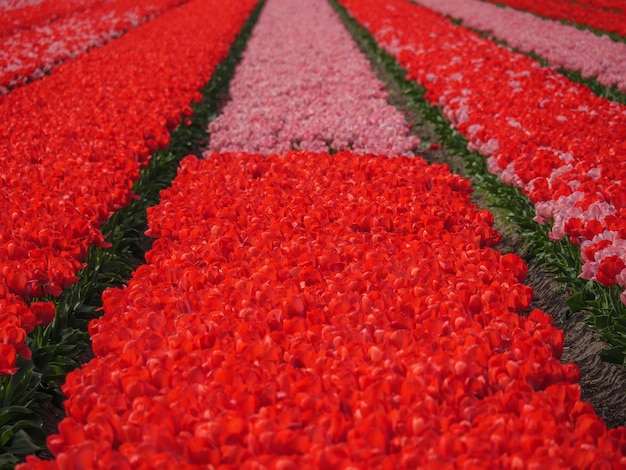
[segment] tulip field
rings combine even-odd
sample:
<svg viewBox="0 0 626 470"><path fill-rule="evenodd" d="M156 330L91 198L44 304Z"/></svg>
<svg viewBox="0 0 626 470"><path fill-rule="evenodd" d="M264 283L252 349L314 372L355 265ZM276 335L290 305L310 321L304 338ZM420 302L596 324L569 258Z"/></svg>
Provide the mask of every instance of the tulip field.
<svg viewBox="0 0 626 470"><path fill-rule="evenodd" d="M626 424L622 410L626 369L626 5L616 0L557 1L407 0L0 0L0 469L487 469L626 469ZM598 371L569 362L583 356L560 326L574 323L589 335L611 375L595 397L582 384L601 381ZM531 287L540 268L561 293L555 310L536 308L553 293ZM511 251L501 228L524 240ZM620 408L609 417L601 400Z"/></svg>

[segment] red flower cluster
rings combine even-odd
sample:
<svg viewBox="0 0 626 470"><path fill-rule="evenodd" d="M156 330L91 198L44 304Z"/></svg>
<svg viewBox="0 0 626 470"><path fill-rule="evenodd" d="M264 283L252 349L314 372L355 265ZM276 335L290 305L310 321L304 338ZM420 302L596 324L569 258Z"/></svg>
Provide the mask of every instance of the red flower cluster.
<svg viewBox="0 0 626 470"><path fill-rule="evenodd" d="M341 0L359 23L365 24L379 43L395 56L411 77L427 88L426 99L441 107L452 123L469 141L468 147L492 156L489 169L499 173L503 181L521 186L538 209L542 222L553 217L555 226L550 236L556 239L569 235L573 242L583 244L584 277L600 281L617 269L604 267L604 258L616 255L626 262L626 167L623 160L626 150L626 106L597 97L587 88L574 83L527 57L497 45L429 10L402 0L390 0L383 3L370 0ZM626 287L626 271L610 280ZM600 252L600 246L607 238L611 246Z"/></svg>
<svg viewBox="0 0 626 470"><path fill-rule="evenodd" d="M98 227L115 211L128 204L133 196L131 187L152 153L169 142L169 133L181 122L182 116L191 116L191 101L200 99L199 89L208 81L216 66L227 54L230 46L255 5L255 0L225 5L217 0L203 1L198 0L167 13L151 22L133 30L123 37L61 66L52 75L0 98L0 113L3 121L0 130L0 304L0 345L0 375L15 372L15 350L27 357L28 353L22 344L25 335L37 324L46 324L53 316L52 304L25 304L29 299L47 295L56 295L73 282L90 245L106 246Z"/></svg>
<svg viewBox="0 0 626 470"><path fill-rule="evenodd" d="M544 0L540 1L530 0L487 0L493 3L506 5L550 18L589 26L593 28L617 34L626 37L626 10L623 0L596 0L574 1Z"/></svg>
<svg viewBox="0 0 626 470"><path fill-rule="evenodd" d="M252 468L298 469L303 468L626 468L626 429L608 430L589 405L580 401L577 367L559 362L564 334L551 325L551 317L536 309L528 317L515 313L528 307L533 291L522 283L527 267L515 254L502 255L489 247L498 241L491 214L470 204L470 184L441 165L429 166L421 159L292 152L282 156L214 154L207 160L186 157L171 188L163 191L161 203L149 211L150 235L159 237L127 286L104 293L104 316L90 325L96 359L69 375L65 385L67 417L47 442L57 461L44 462L31 457L18 470L41 468Z"/></svg>

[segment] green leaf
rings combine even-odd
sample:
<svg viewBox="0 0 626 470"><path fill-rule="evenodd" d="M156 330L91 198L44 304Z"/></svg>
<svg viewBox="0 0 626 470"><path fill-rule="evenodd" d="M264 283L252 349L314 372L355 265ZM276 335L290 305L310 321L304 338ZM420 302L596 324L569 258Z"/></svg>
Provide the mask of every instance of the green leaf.
<svg viewBox="0 0 626 470"><path fill-rule="evenodd" d="M609 327L611 322L611 319L609 315L594 315L593 320L594 325L597 330L601 331Z"/></svg>
<svg viewBox="0 0 626 470"><path fill-rule="evenodd" d="M10 422L17 422L23 419L30 417L38 417L34 411L24 406L8 406L10 407L0 408L0 427L1 427Z"/></svg>
<svg viewBox="0 0 626 470"><path fill-rule="evenodd" d="M14 455L7 453L3 454L0 454L0 470L13 470L19 461L19 459Z"/></svg>
<svg viewBox="0 0 626 470"><path fill-rule="evenodd" d="M0 445L2 448L6 447L13 437L15 433L12 427L6 426L1 428L0 429Z"/></svg>
<svg viewBox="0 0 626 470"><path fill-rule="evenodd" d="M19 430L28 430L32 431L36 434L43 429L42 427L43 423L41 417L35 413L34 413L32 418L28 419L23 419L18 421L11 425L15 432Z"/></svg>
<svg viewBox="0 0 626 470"><path fill-rule="evenodd" d="M577 312L583 310L585 307L585 303L583 299L583 295L582 292L578 292L573 295L566 300L566 305L570 308L572 312Z"/></svg>
<svg viewBox="0 0 626 470"><path fill-rule="evenodd" d="M621 365L626 365L626 350L621 346L619 347L615 347L602 351L600 354L601 359L604 361Z"/></svg>
<svg viewBox="0 0 626 470"><path fill-rule="evenodd" d="M69 370L73 370L71 366L77 363L74 361L68 362L69 367L53 363L46 365L43 371L43 374L46 380L47 381L51 381L64 378Z"/></svg>
<svg viewBox="0 0 626 470"><path fill-rule="evenodd" d="M10 452L16 455L29 455L42 450L45 445L45 434L42 429L43 437L43 441L44 445L38 445L30 434L24 430L20 430L15 435L11 443ZM40 441L42 436L37 434L38 441Z"/></svg>

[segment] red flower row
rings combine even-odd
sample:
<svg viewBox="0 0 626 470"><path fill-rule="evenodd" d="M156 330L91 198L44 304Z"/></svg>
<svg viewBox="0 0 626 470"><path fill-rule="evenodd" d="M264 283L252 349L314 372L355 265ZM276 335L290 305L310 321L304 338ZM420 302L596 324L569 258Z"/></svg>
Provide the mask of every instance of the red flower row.
<svg viewBox="0 0 626 470"><path fill-rule="evenodd" d="M191 102L202 98L198 90L208 81L216 66L227 54L230 46L255 5L255 0L224 5L217 0L203 1L198 0L167 13L151 22L133 30L123 37L61 66L52 75L0 98L0 114L3 120L0 130L0 302L9 306L0 310L0 343L4 352L0 357L0 374L14 373L16 350L28 358L28 352L22 345L23 337L37 324L46 324L53 316L52 304L25 304L30 299L46 295L56 295L73 282L90 245L106 246L98 227L115 211L128 204L133 196L131 187L152 153L168 144L171 130L192 113Z"/></svg>
<svg viewBox="0 0 626 470"><path fill-rule="evenodd" d="M341 0L359 23L365 24L381 46L393 54L413 78L427 89L426 97L430 102L441 106L452 124L469 139L469 148L490 156L490 170L499 173L504 182L521 186L536 206L539 222L554 218L553 238L558 239L568 234L574 243L582 244L583 274L586 278L612 284L618 282L626 288L626 197L626 168L622 156L626 154L626 106L597 97L587 88L574 83L527 57L497 45L429 10L402 0L390 0L383 3L370 0ZM614 263L616 256L623 264Z"/></svg>
<svg viewBox="0 0 626 470"><path fill-rule="evenodd" d="M150 234L159 238L126 287L104 293L104 316L89 325L96 358L68 376L65 386L67 417L47 442L57 461L48 463L31 457L18 470L38 468L228 468L626 468L626 429L608 430L589 405L580 401L577 366L559 363L564 333L551 325L551 317L536 309L528 317L515 313L528 308L533 290L521 283L528 269L518 256L492 251L500 236L492 228L492 215L470 204L470 184L441 165L429 166L421 159L290 152L284 156L214 154L207 160L186 157L171 188L163 191L161 203L149 211Z"/></svg>
<svg viewBox="0 0 626 470"><path fill-rule="evenodd" d="M626 37L626 14L624 2L619 0L598 0L578 2L571 1L547 0L538 1L532 0L487 0L493 3L504 4L522 10L557 20L563 20L574 23L587 26Z"/></svg>
<svg viewBox="0 0 626 470"><path fill-rule="evenodd" d="M42 24L46 24L53 21L101 4L105 0L27 0L22 2L13 2L7 1L0 5L0 37L6 36L20 30L27 29Z"/></svg>
<svg viewBox="0 0 626 470"><path fill-rule="evenodd" d="M623 0L567 0L567 2L573 4L577 4L591 7L596 9L613 10L617 12L624 12L624 5Z"/></svg>
<svg viewBox="0 0 626 470"><path fill-rule="evenodd" d="M23 30L11 35L0 38L0 93L7 93L10 89L42 76L60 63L70 58L74 58L92 48L101 46L110 40L120 36L127 30L147 21L180 4L182 0L111 0L55 21Z"/></svg>

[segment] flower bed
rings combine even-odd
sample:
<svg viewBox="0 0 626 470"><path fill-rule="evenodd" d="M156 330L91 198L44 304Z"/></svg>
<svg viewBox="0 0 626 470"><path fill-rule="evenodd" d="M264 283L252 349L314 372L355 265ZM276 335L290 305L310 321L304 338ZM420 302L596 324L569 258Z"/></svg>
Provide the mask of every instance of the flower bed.
<svg viewBox="0 0 626 470"><path fill-rule="evenodd" d="M104 296L104 316L89 325L97 358L69 376L65 386L67 417L48 441L57 461L44 462L31 458L18 469L90 466L97 468L192 468L223 464L245 468L335 468L375 466L383 468L448 468L454 465L508 467L534 464L543 468L625 465L625 429L608 431L589 405L579 401L578 368L558 363L564 337L545 313L535 310L527 318L516 314L527 307L533 291L522 283L527 268L518 257L492 251L500 236L491 228L492 216L469 203L470 184L441 165L428 165L421 159L293 152L285 155L214 154L206 161L188 156L171 188L163 192L161 203L149 212L150 235L159 238L126 288L108 290Z"/></svg>
<svg viewBox="0 0 626 470"><path fill-rule="evenodd" d="M612 0L603 4L599 2L564 2L557 0L543 0L539 2L532 0L485 0L494 3L499 3L557 20L564 20L568 22L587 26L626 37L626 15L623 2L616 2Z"/></svg>
<svg viewBox="0 0 626 470"><path fill-rule="evenodd" d="M568 235L573 242L581 245L584 277L610 285L626 286L626 198L626 167L621 157L626 151L626 142L619 137L626 134L626 107L597 97L586 88L570 81L524 56L510 52L426 9L403 1L391 1L383 5L368 1L346 0L341 2L361 24L365 24L383 48L389 51L427 91L426 98L432 103L442 106L445 114L459 131L467 136L469 149L477 149L489 158L490 172L500 174L501 180L521 187L536 207L538 221L554 220L551 238L558 239ZM621 298L626 304L626 293Z"/></svg>
<svg viewBox="0 0 626 470"><path fill-rule="evenodd" d="M534 52L553 65L580 72L584 78L593 77L606 87L616 86L621 92L626 92L626 43L613 41L607 36L601 36L550 20L543 19L531 14L508 8L503 8L478 0L419 0L415 2L444 15L448 15L462 20L464 25L487 32L497 39L505 41L509 47L516 48L523 52Z"/></svg>
<svg viewBox="0 0 626 470"><path fill-rule="evenodd" d="M265 154L285 152L292 149L315 151L333 151L351 149L359 153L369 152L384 155L412 155L419 143L418 137L411 137L404 116L386 101L387 94L382 83L375 77L366 58L359 50L328 3L311 0L270 0L263 10L230 86L231 100L220 115L209 126L211 151L229 152L240 151Z"/></svg>
<svg viewBox="0 0 626 470"><path fill-rule="evenodd" d="M198 91L209 78L217 64L225 57L232 41L257 2L251 0L227 6L206 2L192 2L131 31L121 39L81 56L76 60L58 67L53 75L15 90L0 101L0 113L3 117L0 144L0 312L0 374L15 373L15 353L29 358L29 351L23 344L25 335L37 324L47 324L55 313L51 302L29 302L43 295L56 295L73 282L90 245L106 246L98 228L113 212L126 205L133 197L131 186L153 151L168 144L170 132L191 112L190 103L200 97Z"/></svg>
<svg viewBox="0 0 626 470"><path fill-rule="evenodd" d="M156 17L165 11L181 3L182 0L119 0L104 3L52 22L22 30L14 34L0 38L0 93L7 93L10 89L42 76L64 60L75 57L91 48L100 46L121 35L127 30Z"/></svg>
<svg viewBox="0 0 626 470"><path fill-rule="evenodd" d="M523 284L526 267L516 255L504 255L491 249L499 239L490 214L469 204L470 182L451 174L444 165L427 166L422 159L392 158L343 152L333 155L293 151L283 155L208 154L206 161L189 156L182 164L177 180L150 214L150 235L159 238L127 286L104 294L104 317L90 324L96 358L66 378L67 416L48 443L57 460L48 463L32 457L21 468L203 468L213 464L229 468L435 468L528 467L547 468L626 467L626 430L607 430L590 405L581 401L577 367L558 363L564 335L542 311L519 316L528 307L533 290ZM205 45L209 12L196 3L180 35ZM152 98L142 106L162 109L161 91L137 82L122 93L129 103L148 92ZM324 34L345 41L322 23L333 21L321 6L313 13L303 1L293 13L313 19ZM194 67L201 59L188 49L182 55L190 77L167 77L168 92L187 79L195 83ZM339 58L339 44L316 50L311 43L307 64L332 47ZM363 81L376 89L375 97L383 97L380 82ZM395 115L386 109L382 121L397 122ZM367 71L355 67L354 83ZM246 58L249 67L255 57L252 46ZM406 144L404 127L400 126L402 146ZM145 134L146 148L156 142ZM176 123L184 118L172 111ZM277 22L273 34L283 32Z"/></svg>

